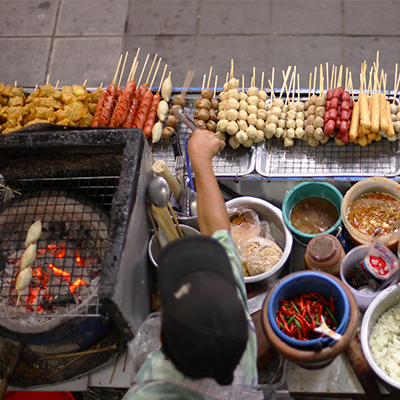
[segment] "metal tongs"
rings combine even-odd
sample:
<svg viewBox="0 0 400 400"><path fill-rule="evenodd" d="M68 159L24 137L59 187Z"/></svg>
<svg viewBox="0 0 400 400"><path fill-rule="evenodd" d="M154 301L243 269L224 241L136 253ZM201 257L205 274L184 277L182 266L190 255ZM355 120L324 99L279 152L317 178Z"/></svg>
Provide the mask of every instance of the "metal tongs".
<svg viewBox="0 0 400 400"><path fill-rule="evenodd" d="M186 188L184 195L185 199L182 201L186 207L185 212L191 216L197 215L197 197L193 181L192 172L191 166L187 150L188 141L188 137L185 137L185 160L186 170L188 174L188 180ZM181 107L177 106L174 110L175 117L185 124L192 132L198 128L195 124L183 111Z"/></svg>

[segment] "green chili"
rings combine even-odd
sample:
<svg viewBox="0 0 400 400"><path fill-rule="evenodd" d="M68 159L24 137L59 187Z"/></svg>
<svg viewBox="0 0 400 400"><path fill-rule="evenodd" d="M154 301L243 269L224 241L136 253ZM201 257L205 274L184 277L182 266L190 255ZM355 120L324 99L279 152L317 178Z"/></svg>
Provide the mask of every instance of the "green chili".
<svg viewBox="0 0 400 400"><path fill-rule="evenodd" d="M336 327L338 326L337 320L335 316L333 314L326 305L325 307L328 313L332 319Z"/></svg>

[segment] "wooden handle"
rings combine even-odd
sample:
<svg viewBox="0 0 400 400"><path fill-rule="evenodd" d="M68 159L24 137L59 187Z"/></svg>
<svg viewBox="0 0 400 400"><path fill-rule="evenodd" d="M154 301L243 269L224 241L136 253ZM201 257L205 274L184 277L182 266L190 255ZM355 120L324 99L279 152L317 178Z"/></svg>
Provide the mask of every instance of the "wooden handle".
<svg viewBox="0 0 400 400"><path fill-rule="evenodd" d="M363 353L358 335L356 335L349 345L346 350L346 354L360 383L364 390L366 395L367 399L377 399L381 398L381 393L377 384L376 379Z"/></svg>
<svg viewBox="0 0 400 400"><path fill-rule="evenodd" d="M0 388L0 399L2 400L3 399L6 392L8 386L9 380L14 371L24 347L24 343L19 343L14 354L10 364L6 372L1 381Z"/></svg>

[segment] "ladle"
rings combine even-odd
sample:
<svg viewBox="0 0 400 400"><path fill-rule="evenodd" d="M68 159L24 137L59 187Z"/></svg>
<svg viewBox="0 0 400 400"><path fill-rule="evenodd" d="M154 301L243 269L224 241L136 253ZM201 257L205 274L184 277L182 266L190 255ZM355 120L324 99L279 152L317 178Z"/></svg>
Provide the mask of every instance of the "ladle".
<svg viewBox="0 0 400 400"><path fill-rule="evenodd" d="M147 189L147 195L150 202L154 205L161 208L167 206L170 198L170 189L167 181L162 177L158 176L153 178L150 182Z"/></svg>

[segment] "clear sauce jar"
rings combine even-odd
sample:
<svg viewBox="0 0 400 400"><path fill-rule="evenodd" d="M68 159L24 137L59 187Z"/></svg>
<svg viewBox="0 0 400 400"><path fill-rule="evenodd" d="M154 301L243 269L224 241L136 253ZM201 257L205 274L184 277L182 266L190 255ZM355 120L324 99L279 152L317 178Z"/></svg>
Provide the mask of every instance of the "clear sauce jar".
<svg viewBox="0 0 400 400"><path fill-rule="evenodd" d="M307 269L323 271L340 277L340 266L345 254L343 247L337 238L330 234L320 234L311 239L306 248L304 258Z"/></svg>

